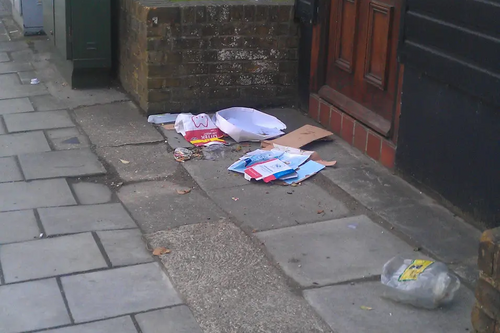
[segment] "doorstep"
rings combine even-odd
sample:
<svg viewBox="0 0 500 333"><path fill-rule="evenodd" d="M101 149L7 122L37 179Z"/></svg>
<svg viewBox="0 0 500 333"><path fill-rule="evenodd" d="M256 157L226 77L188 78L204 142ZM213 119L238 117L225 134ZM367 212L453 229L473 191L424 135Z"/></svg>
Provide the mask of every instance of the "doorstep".
<svg viewBox="0 0 500 333"><path fill-rule="evenodd" d="M339 136L345 141L369 157L390 169L394 169L396 147L392 141L385 138L340 110L315 94L310 94L309 110L309 114L312 118L320 123L325 127Z"/></svg>

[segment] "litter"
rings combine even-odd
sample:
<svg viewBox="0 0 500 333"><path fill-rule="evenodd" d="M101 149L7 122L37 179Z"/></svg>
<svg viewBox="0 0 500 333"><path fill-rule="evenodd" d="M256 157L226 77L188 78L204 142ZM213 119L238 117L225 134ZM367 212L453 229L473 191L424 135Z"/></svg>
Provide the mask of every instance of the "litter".
<svg viewBox="0 0 500 333"><path fill-rule="evenodd" d="M201 146L213 144L225 144L225 140L221 139L225 134L218 128L216 126L208 115L204 113L196 115L190 114L179 114L176 119L175 124L175 128L176 132L182 134L187 141L196 146Z"/></svg>
<svg viewBox="0 0 500 333"><path fill-rule="evenodd" d="M167 113L163 114L155 115L150 115L148 118L148 123L159 124L175 123L177 116L180 114L176 114Z"/></svg>
<svg viewBox="0 0 500 333"><path fill-rule="evenodd" d="M233 202L234 201L238 201L240 199L236 197L232 197Z"/></svg>
<svg viewBox="0 0 500 333"><path fill-rule="evenodd" d="M360 306L360 309L370 311L374 309L372 307L364 306Z"/></svg>
<svg viewBox="0 0 500 333"><path fill-rule="evenodd" d="M178 194L183 195L187 194L191 192L191 189L187 189L179 190L178 188L177 192Z"/></svg>
<svg viewBox="0 0 500 333"><path fill-rule="evenodd" d="M217 127L237 142L248 141L259 141L271 139L284 134L283 129L286 129L286 125L275 117L250 108L238 107L233 107L216 112L215 117L215 123Z"/></svg>
<svg viewBox="0 0 500 333"><path fill-rule="evenodd" d="M152 252L153 255L155 256L159 256L165 254L171 253L171 250L168 249L164 247L156 247Z"/></svg>
<svg viewBox="0 0 500 333"><path fill-rule="evenodd" d="M245 169L244 174L245 179L249 180L253 179L258 180L262 180L267 183L271 181L279 179L294 172L294 170L289 165L276 158L269 160L263 162L257 163Z"/></svg>
<svg viewBox="0 0 500 333"><path fill-rule="evenodd" d="M131 162L126 160L121 159L120 158L120 162L123 164L128 164Z"/></svg>
<svg viewBox="0 0 500 333"><path fill-rule="evenodd" d="M219 160L224 158L225 156L226 151L229 147L222 145L217 144L213 144L202 148L203 153L203 157L204 156L206 160Z"/></svg>
<svg viewBox="0 0 500 333"><path fill-rule="evenodd" d="M353 224L349 224L348 227L352 229L357 229L357 225Z"/></svg>
<svg viewBox="0 0 500 333"><path fill-rule="evenodd" d="M179 147L174 150L174 159L179 162L183 162L190 159L193 155L193 152L190 150L185 148Z"/></svg>
<svg viewBox="0 0 500 333"><path fill-rule="evenodd" d="M33 78L32 80L31 78L30 84L33 85L38 85L40 83L39 79L35 78Z"/></svg>
<svg viewBox="0 0 500 333"><path fill-rule="evenodd" d="M384 265L381 277L381 281L385 288L383 296L398 302L412 305L429 309L433 309L452 301L456 292L460 287L460 281L447 267L444 263L433 261L417 259L406 259L396 256L389 261Z"/></svg>
<svg viewBox="0 0 500 333"><path fill-rule="evenodd" d="M267 141L269 140L262 141L261 145L264 150L270 150L277 147L284 147L300 149L302 147L308 144L321 139L326 139L334 134L333 133L315 126L309 125L305 125L300 128L272 141ZM312 151L310 159L325 166L335 166L337 161L326 161L322 160L318 153Z"/></svg>

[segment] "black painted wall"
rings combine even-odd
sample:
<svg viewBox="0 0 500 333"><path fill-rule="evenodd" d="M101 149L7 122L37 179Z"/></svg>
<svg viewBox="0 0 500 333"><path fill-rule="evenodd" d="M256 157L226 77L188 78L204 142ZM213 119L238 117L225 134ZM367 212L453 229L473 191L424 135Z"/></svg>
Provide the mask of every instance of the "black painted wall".
<svg viewBox="0 0 500 333"><path fill-rule="evenodd" d="M404 19L404 33L399 52L401 61L405 64L401 116L396 161L396 168L437 192L453 205L488 226L500 226L500 19L500 1L452 0L406 0L407 9Z"/></svg>

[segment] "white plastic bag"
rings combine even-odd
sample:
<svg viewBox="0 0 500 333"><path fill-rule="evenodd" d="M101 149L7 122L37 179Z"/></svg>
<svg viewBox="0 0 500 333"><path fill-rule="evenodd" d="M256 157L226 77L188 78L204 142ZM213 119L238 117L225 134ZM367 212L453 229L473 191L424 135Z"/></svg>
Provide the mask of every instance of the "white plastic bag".
<svg viewBox="0 0 500 333"><path fill-rule="evenodd" d="M225 134L216 126L208 115L204 113L196 115L189 113L178 114L175 123L175 130L179 133L183 135L186 140L196 146L210 145L216 143L221 144L225 144L225 141L221 139Z"/></svg>
<svg viewBox="0 0 500 333"><path fill-rule="evenodd" d="M399 302L429 309L433 309L452 301L456 292L460 287L460 280L451 272L450 272L446 265L440 262L417 259L404 259L400 257L395 257L384 265L381 281L386 287L383 296Z"/></svg>
<svg viewBox="0 0 500 333"><path fill-rule="evenodd" d="M284 134L283 129L286 129L286 125L275 117L250 108L240 107L233 107L216 112L215 123L223 132L227 134L237 142L248 141L260 141L274 138Z"/></svg>

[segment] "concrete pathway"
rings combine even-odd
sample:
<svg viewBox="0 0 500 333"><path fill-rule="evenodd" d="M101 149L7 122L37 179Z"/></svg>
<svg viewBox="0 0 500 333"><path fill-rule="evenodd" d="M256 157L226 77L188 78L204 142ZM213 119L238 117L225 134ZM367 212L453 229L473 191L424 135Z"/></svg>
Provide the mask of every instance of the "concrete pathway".
<svg viewBox="0 0 500 333"><path fill-rule="evenodd" d="M296 188L250 183L226 170L228 165L258 144L222 150L215 159L191 160L181 164L172 159L172 148L190 145L174 132L151 126L124 94L114 89L79 91L70 90L51 64L50 44L41 37L26 41L18 35L10 17L3 16L0 31L0 333L45 331L57 333L162 333L277 332L396 333L417 328L423 332L460 332L470 330L469 316L473 301L472 287L477 273L475 267L479 231L457 218L416 189L337 140L310 146L327 159L337 159L339 168L328 168ZM379 280L382 265L394 255L440 259L457 272L465 283L451 307L430 311L417 309L382 299ZM290 131L313 121L293 109L267 110L286 122ZM154 258L148 249L165 246L173 252ZM43 83L31 86L28 79L37 76ZM183 196L177 191L186 189L192 190Z"/></svg>

